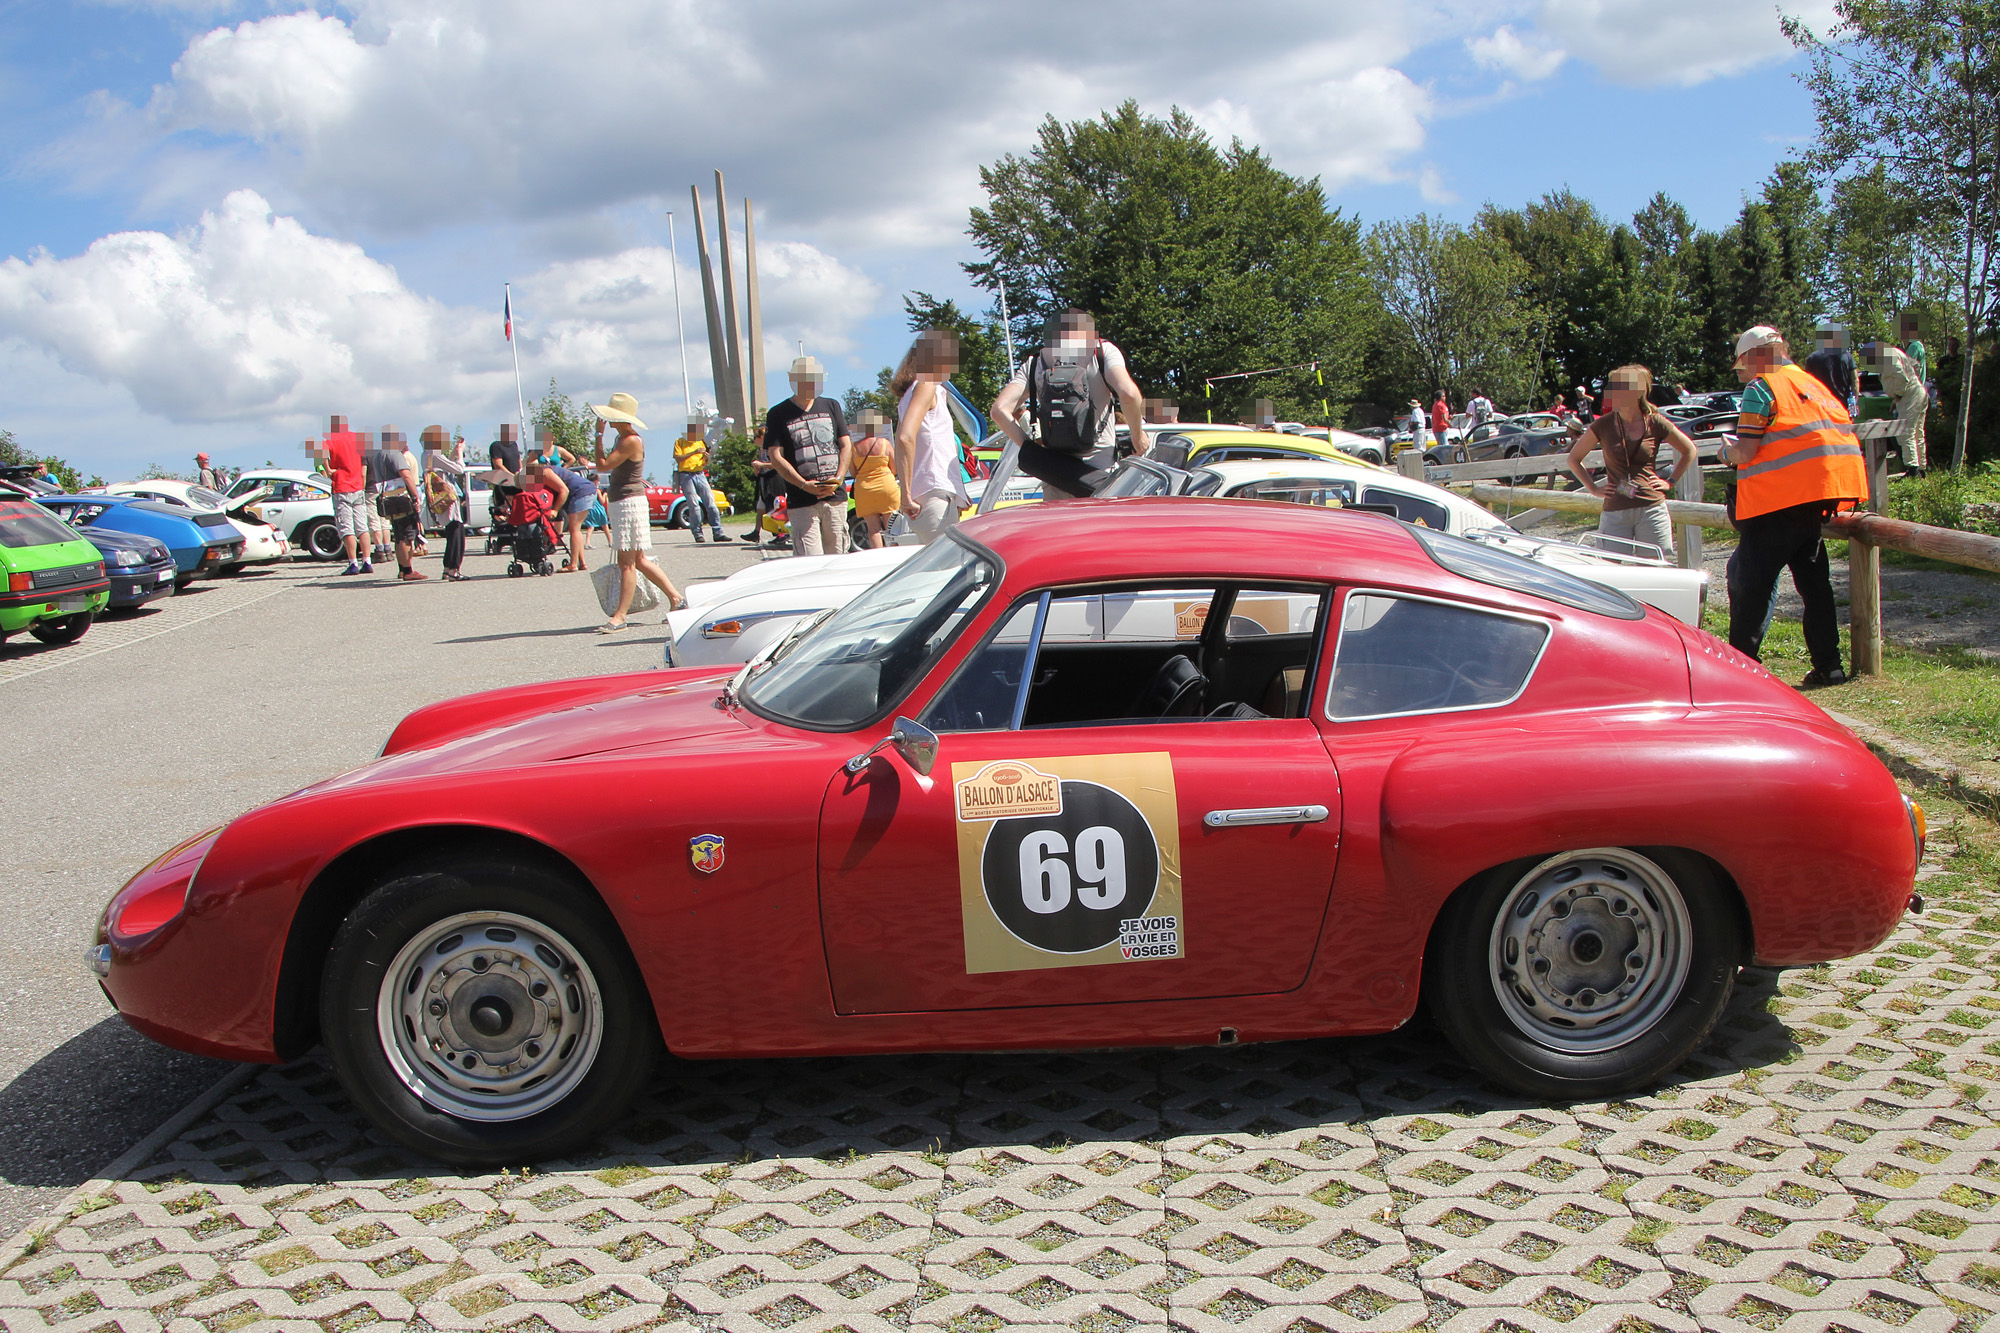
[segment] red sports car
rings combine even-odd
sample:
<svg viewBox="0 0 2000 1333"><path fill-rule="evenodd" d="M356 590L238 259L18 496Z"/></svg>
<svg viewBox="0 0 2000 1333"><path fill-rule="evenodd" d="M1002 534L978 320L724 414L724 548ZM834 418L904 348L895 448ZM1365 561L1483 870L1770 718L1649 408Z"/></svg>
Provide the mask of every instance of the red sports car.
<svg viewBox="0 0 2000 1333"><path fill-rule="evenodd" d="M354 1100L391 1136L448 1160L480 1164L556 1155L617 1114L665 1049L682 1058L1247 1042L1381 1032L1406 1022L1422 995L1460 1052L1501 1083L1543 1098L1599 1097L1657 1080L1699 1044L1722 1011L1740 964L1808 964L1873 948L1910 904L1924 827L1881 764L1818 708L1712 637L1563 571L1378 515L1275 506L1251 526L1231 502L1130 500L1000 512L966 523L769 660L734 672L692 669L541 683L439 703L406 717L376 761L262 807L165 853L112 899L91 958L114 1005L139 1031L186 1050L246 1061L285 1060L321 1040Z"/></svg>

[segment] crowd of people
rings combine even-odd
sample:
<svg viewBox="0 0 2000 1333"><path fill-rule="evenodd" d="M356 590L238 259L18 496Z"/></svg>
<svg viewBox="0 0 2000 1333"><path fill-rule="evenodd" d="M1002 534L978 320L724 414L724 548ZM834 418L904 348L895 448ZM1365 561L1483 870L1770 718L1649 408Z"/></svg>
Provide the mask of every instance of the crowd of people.
<svg viewBox="0 0 2000 1333"><path fill-rule="evenodd" d="M1785 338L1768 325L1745 330L1734 345L1741 404L1723 459L1737 469L1728 502L1740 538L1729 560L1730 642L1758 659L1781 574L1789 569L1803 604L1811 687L1844 681L1828 558L1819 530L1829 514L1865 501L1869 483L1854 424L1858 409L1856 364L1838 325L1822 322L1804 365L1793 363ZM766 530L783 526L795 555L812 556L846 550L849 497L873 547L883 546L899 516L919 544L939 539L971 504L946 388L959 366L959 342L948 330L919 332L891 379L897 419L865 408L851 426L840 402L824 394L825 368L806 355L789 367L790 394L753 431L757 521L748 537L762 545ZM1134 455L1150 451L1149 423L1172 421L1165 400L1145 400L1118 346L1100 336L1089 313L1071 310L1051 320L1043 346L1022 361L991 406L994 425L1018 447L1018 470L1041 481L1047 503L1093 495L1114 462L1116 420L1123 415ZM533 495L567 530L565 572L585 570L588 527L605 528L619 569L616 603L601 631L622 631L642 579L678 608L685 599L651 555L651 513L646 493L644 425L632 395L617 392L593 411L598 425L588 461L541 434L525 457L514 427L504 425L487 459L495 506ZM445 534L444 579L458 580L464 552L464 441L433 425L421 431L421 463L393 427L371 442L338 416L314 455L333 482L335 517L351 576L393 557L399 581L425 579L412 565L426 505ZM1701 468L1694 442L1660 406L1651 369L1634 363L1610 372L1600 400L1581 385L1549 407L1575 437L1565 465L1602 504L1601 532L1673 551L1669 499L1678 480ZM1906 468L1926 467L1923 415L1929 404L1928 357L1908 322L1900 341L1864 344L1861 359L1893 403ZM707 471L711 423L695 414L674 444L675 477L696 542L726 540ZM1428 408L1412 399L1411 429L1444 441L1455 415L1441 390ZM1476 393L1466 406L1473 425L1494 418L1492 400ZM1601 475L1583 464L1593 451L1601 458Z"/></svg>

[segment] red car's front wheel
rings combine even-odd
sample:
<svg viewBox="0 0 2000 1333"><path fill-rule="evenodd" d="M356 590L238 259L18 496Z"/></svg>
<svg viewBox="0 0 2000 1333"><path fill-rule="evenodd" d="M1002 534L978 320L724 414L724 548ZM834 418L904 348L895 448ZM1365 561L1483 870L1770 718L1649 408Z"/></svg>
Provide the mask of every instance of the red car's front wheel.
<svg viewBox="0 0 2000 1333"><path fill-rule="evenodd" d="M321 998L322 1032L337 1072L359 1106L391 1137L443 1160L484 1165L545 1159L571 1149L624 1108L651 1071L658 1042L646 991L603 906L561 878L536 868L496 861L430 868L386 882L364 898L343 924L329 953Z"/></svg>

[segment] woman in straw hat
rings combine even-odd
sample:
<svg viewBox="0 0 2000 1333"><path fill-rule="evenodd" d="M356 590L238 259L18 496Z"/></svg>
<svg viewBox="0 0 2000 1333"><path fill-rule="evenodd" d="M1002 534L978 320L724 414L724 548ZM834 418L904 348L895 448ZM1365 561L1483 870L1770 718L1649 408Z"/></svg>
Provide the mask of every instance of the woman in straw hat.
<svg viewBox="0 0 2000 1333"><path fill-rule="evenodd" d="M645 427L636 414L637 402L630 394L614 392L606 405L589 405L598 418L592 458L598 471L610 474L604 493L612 543L620 569L620 595L616 611L599 632L614 633L628 628L626 618L640 574L664 592L673 611L685 605L685 599L650 556L651 528L644 473L644 442L638 432ZM607 422L615 428L617 441L609 453L604 450L603 435Z"/></svg>

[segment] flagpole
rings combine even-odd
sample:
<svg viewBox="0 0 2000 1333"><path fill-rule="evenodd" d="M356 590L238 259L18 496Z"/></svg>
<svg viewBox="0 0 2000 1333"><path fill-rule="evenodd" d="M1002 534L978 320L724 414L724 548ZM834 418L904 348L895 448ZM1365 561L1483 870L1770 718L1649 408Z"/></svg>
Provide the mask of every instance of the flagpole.
<svg viewBox="0 0 2000 1333"><path fill-rule="evenodd" d="M513 337L511 314L511 283L503 284L504 306L508 316L507 329L517 386L517 401L518 425L524 450L531 444L533 438L528 430L518 353L518 341Z"/></svg>
<svg viewBox="0 0 2000 1333"><path fill-rule="evenodd" d="M677 242L675 238L675 224L673 210L666 210L670 233L670 266L672 270L677 334L683 380L684 404L687 416L692 416L693 407L686 350L680 290L678 280Z"/></svg>

